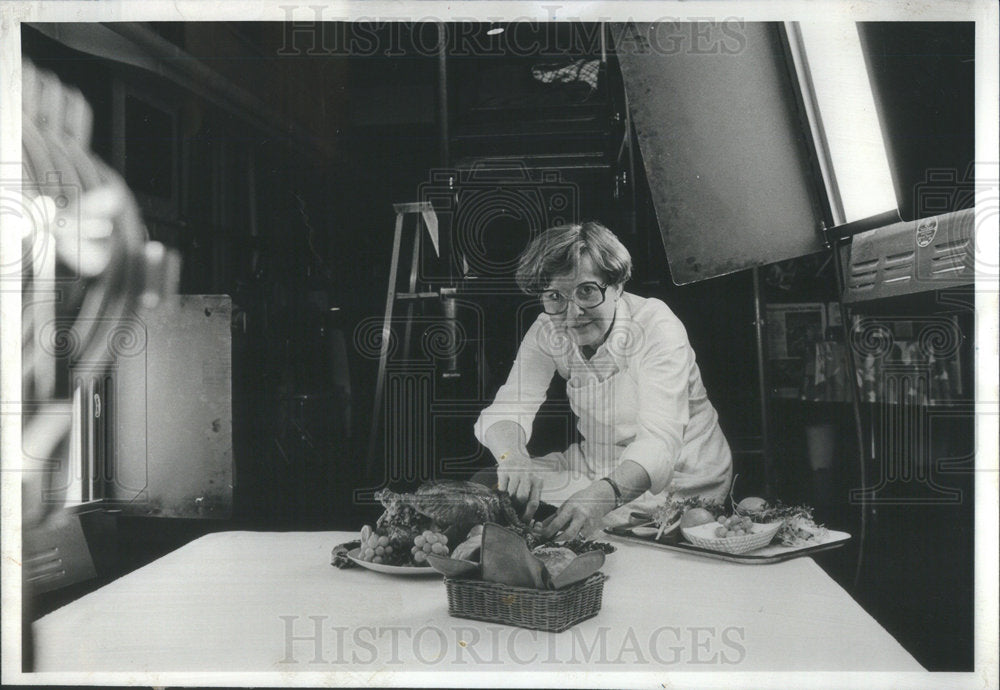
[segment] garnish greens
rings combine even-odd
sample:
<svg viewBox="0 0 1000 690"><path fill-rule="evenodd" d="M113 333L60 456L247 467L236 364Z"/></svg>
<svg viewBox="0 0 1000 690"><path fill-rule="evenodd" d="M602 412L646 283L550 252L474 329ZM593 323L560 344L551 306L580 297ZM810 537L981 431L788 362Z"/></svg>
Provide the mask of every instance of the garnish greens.
<svg viewBox="0 0 1000 690"><path fill-rule="evenodd" d="M782 524L772 542L787 546L799 546L822 538L827 532L826 528L816 523L813 518L813 508L807 505L786 505L779 501L773 503L767 502L762 510L752 513L745 513L739 510L730 495L731 514L737 515L748 514L756 523L771 523L781 520ZM677 499L668 493L665 503L654 510L651 516L657 527L664 528L677 521L684 512L693 508L702 508L708 510L716 518L727 513L725 505L721 502L696 496Z"/></svg>

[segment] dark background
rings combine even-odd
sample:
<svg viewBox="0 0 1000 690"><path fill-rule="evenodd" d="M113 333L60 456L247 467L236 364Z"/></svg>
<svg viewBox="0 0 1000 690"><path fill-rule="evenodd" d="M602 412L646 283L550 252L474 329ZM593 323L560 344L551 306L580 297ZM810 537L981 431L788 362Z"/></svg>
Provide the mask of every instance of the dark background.
<svg viewBox="0 0 1000 690"><path fill-rule="evenodd" d="M302 136L269 130L145 71L68 48L27 26L22 35L24 55L82 91L95 111L94 150L109 162L124 135L126 178L143 203L151 236L181 251L181 293L226 293L233 297L233 435L235 474L233 517L223 522L114 515L87 518L85 525L101 548L98 579L48 594L35 607L39 615L206 532L225 528L354 530L378 516L377 506L355 500L355 489L415 484L368 460L377 361L354 346L355 329L383 314L394 223L393 203L418 201L421 185L444 185L431 170L480 171L478 177L460 173L454 193L464 206L497 180L542 204L545 220L599 219L617 232L636 260L630 292L664 299L686 325L709 393L735 453L736 496L769 493L787 502L815 504L818 521L860 536L860 512L847 493L862 484L851 406L768 397L773 476L766 476L761 458L752 276L749 270L679 288L671 281L638 147L626 146L624 94L612 49L596 92L579 82L552 88L529 77L532 65L601 56L593 25L565 24L510 28L555 47L552 56L518 55L488 43L479 54L448 56L446 133L440 127L439 59L433 50L413 50L415 32L434 45L431 28L400 25L372 30L378 41L399 44L396 54L347 55L334 49L348 37L344 25L323 25L312 46L293 43L280 23L150 24L145 26L265 103L280 119L300 125ZM924 410L933 427L930 446L919 460L940 484L963 491L960 503L883 505L868 512L860 580L853 583L861 538L816 560L929 669L970 670L972 666L973 423L971 399ZM967 189L972 150L972 25L874 24L861 28L878 98L904 217L921 215L911 191L930 167L956 171L956 188ZM447 262L432 263L430 287L457 286L469 295L458 317L472 337L459 357L460 377L445 381L432 358L424 366L434 380L430 444L412 457L421 479L465 475L493 463L472 438L472 421L505 377L534 307L512 288L510 264L533 231L514 205L484 224L483 254L495 264L472 266L471 280ZM761 284L767 303L833 301L837 298L832 266L821 255L784 265L795 278L779 281L763 267ZM972 293L933 293L861 307L872 314L958 314L971 378ZM564 446L573 433L563 387L554 381L531 443L534 451ZM804 429L821 421L836 426L833 468L817 473L809 465ZM125 135L113 128L113 88L127 88ZM501 155L525 176L515 184L481 162ZM865 405L860 412L869 427L884 429L885 406ZM573 190L569 210L546 196L552 188ZM457 231L444 213L443 240L446 252ZM346 343L346 363L333 354L338 337ZM878 463L867 466L867 485L879 477ZM432 304L417 310L422 317L440 316ZM941 459L958 459L948 472Z"/></svg>

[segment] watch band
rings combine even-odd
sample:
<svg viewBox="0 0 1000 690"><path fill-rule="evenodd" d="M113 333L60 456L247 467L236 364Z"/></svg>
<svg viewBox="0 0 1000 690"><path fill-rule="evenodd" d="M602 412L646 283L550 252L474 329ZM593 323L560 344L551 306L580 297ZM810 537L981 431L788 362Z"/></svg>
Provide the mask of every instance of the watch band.
<svg viewBox="0 0 1000 690"><path fill-rule="evenodd" d="M609 477L603 477L598 481L606 481L612 488L615 495L615 509L621 508L624 504L623 495L619 486L614 480Z"/></svg>

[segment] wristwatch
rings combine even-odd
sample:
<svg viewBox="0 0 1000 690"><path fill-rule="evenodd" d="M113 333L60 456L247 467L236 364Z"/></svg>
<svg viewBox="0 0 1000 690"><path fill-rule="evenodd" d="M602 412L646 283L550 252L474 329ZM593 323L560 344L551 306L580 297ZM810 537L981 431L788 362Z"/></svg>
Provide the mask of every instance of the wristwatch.
<svg viewBox="0 0 1000 690"><path fill-rule="evenodd" d="M615 495L615 509L621 508L624 504L623 495L619 486L614 480L609 477L603 477L598 481L606 481L612 488Z"/></svg>

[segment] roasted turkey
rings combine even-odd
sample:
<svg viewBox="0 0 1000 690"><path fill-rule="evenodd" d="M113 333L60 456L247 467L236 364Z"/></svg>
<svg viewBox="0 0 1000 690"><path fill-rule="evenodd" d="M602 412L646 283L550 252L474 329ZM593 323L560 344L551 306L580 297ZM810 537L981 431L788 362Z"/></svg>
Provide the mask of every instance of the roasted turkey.
<svg viewBox="0 0 1000 690"><path fill-rule="evenodd" d="M377 562L396 566L418 564L417 560L411 560L412 549L417 547L416 540L425 532L441 533L447 537L446 542L460 555L452 557L474 560L481 544L482 524L493 523L503 525L523 536L528 547L533 548L541 543L540 536L520 519L509 494L473 482L450 480L440 480L425 483L412 493L398 493L387 489L376 492L375 497L384 506L384 511L377 521L375 531L389 539L392 550L379 553ZM369 526L362 527L362 540L340 545L334 549L333 564L339 567L350 567L354 561L348 555L349 549L358 548L366 538L365 533L372 534ZM578 539L560 544L578 554L598 548L608 554L614 550L612 545ZM472 531L478 525L479 532Z"/></svg>
<svg viewBox="0 0 1000 690"><path fill-rule="evenodd" d="M451 480L440 480L423 483L414 493L398 493L387 489L377 492L375 496L384 506L385 511L378 521L376 529L394 541L398 539L404 541L431 527L462 537L475 525L490 522L506 525L522 533L528 533L528 527L519 517L508 494L474 482Z"/></svg>

